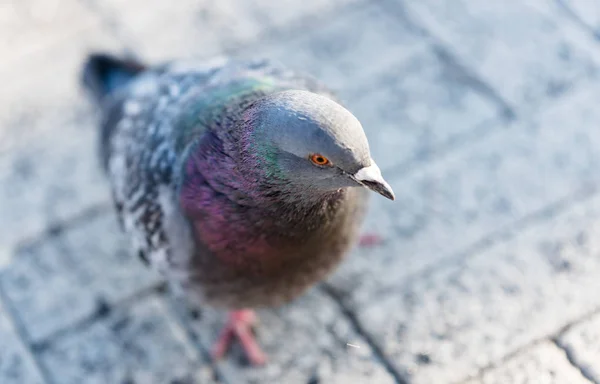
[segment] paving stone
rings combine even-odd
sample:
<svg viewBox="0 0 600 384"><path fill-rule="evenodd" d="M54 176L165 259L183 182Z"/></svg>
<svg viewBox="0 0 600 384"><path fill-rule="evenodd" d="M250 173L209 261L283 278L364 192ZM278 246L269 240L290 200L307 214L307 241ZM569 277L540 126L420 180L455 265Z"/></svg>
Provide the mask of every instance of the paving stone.
<svg viewBox="0 0 600 384"><path fill-rule="evenodd" d="M4 217L0 224L0 255L9 255L21 240L36 235L52 222L69 218L90 206L107 201L107 189L97 163L96 121L92 108L83 96L79 83L80 68L89 50L121 46L116 41L103 31L99 25L84 23L85 28L76 28L80 20L76 14L60 11L60 24L69 24L63 17L73 17L73 35L60 35L59 28L49 27L57 33L53 41L43 43L32 52L21 52L15 48L5 55L11 58L0 65L0 80L4 86L0 96L0 211ZM8 263L8 257L2 257L0 267ZM53 35L43 28L38 34Z"/></svg>
<svg viewBox="0 0 600 384"><path fill-rule="evenodd" d="M60 127L60 134L51 128L43 128L27 140L32 141L17 145L0 157L0 209L4 218L0 221L0 246L6 254L12 254L13 248L23 240L37 235L51 224L71 218L91 206L108 205L110 196L108 186L101 173L97 155L96 133L90 118L81 118L73 115L73 111L62 110L65 115L58 117L50 114L45 118L39 117L38 123Z"/></svg>
<svg viewBox="0 0 600 384"><path fill-rule="evenodd" d="M116 219L113 215L107 214L83 223L55 237L41 243L23 248L5 270L0 272L0 284L24 326L30 341L39 342L56 332L65 329L119 301L156 284L159 278L148 269L135 257L131 254L127 243L121 235Z"/></svg>
<svg viewBox="0 0 600 384"><path fill-rule="evenodd" d="M257 328L258 341L269 356L269 363L263 368L248 367L239 347L235 345L225 359L218 363L218 368L225 382L229 384L256 384L283 383L298 384L313 383L350 384L375 383L379 384L394 383L393 379L374 356L373 352L364 339L360 337L338 309L338 305L315 288L306 295L286 306L277 309L260 311L259 316L260 322ZM225 314L205 308L195 320L190 317L186 320L205 346L211 346L216 339L225 321Z"/></svg>
<svg viewBox="0 0 600 384"><path fill-rule="evenodd" d="M572 327L564 334L559 339L560 345L567 349L574 363L584 371L587 377L593 378L596 383L600 382L600 315L595 315L589 319Z"/></svg>
<svg viewBox="0 0 600 384"><path fill-rule="evenodd" d="M427 39L418 32L399 22L384 9L374 4L367 4L344 9L334 13L327 20L308 28L307 33L299 37L297 33L276 35L265 41L238 52L239 56L253 56L260 55L278 59L292 68L312 74L335 90L346 91L369 88L386 70L395 69L416 53L427 49Z"/></svg>
<svg viewBox="0 0 600 384"><path fill-rule="evenodd" d="M595 128L600 118L600 112L595 104L600 94L593 83L588 89L580 89L568 98L549 106L545 113L534 120L491 130L483 139L461 143L459 147L410 172L388 173L387 177L397 196L396 201L391 202L377 196L371 196L371 206L363 231L378 234L387 240L380 246L357 250L332 279L332 283L352 301L361 302L374 300L379 291L395 286L414 273L433 267L443 261L494 238L495 234L599 181L600 153L596 150L600 145L600 134Z"/></svg>
<svg viewBox="0 0 600 384"><path fill-rule="evenodd" d="M2 345L0 348L0 382L4 384L40 384L44 383L43 379L34 362L31 354L15 332L15 329L3 307L0 304L0 338Z"/></svg>
<svg viewBox="0 0 600 384"><path fill-rule="evenodd" d="M498 127L489 123L499 112L497 106L474 89L469 82L460 76L460 71L449 63L443 61L429 49L413 56L403 65L387 71L381 71L376 83L369 88L343 93L348 101L347 105L361 122L367 134L372 152L385 174L400 165L412 167L415 161L426 161L441 148L454 141L462 141L464 136L477 131L486 131Z"/></svg>
<svg viewBox="0 0 600 384"><path fill-rule="evenodd" d="M14 140L12 136L26 135L44 125L33 123L39 115L61 115L79 105L86 104L81 95L79 82L81 65L90 50L120 50L124 47L100 23L100 19L75 0L61 1L54 0L44 1L35 1L11 1L7 9L15 8L20 16L10 18L11 22L1 27L7 29L6 33L0 33L0 54L3 58L0 68L0 79L3 85L3 91L0 95L0 124L5 125L0 131L0 152L6 149ZM48 17L47 23L31 15L30 8L40 10L33 12L41 17ZM51 12L54 3L56 10ZM22 129L23 125L30 128Z"/></svg>
<svg viewBox="0 0 600 384"><path fill-rule="evenodd" d="M499 360L512 352L536 340L553 335L565 325L581 317L600 305L598 272L600 273L600 243L595 235L600 228L600 196L596 195L592 198L581 202L562 213L549 214L537 224L515 230L510 239L472 253L467 257L455 259L427 272L404 281L399 277L395 286L385 286L359 303L349 304L363 326L378 343L397 369L409 377L411 383L454 382L475 374L477 370Z"/></svg>
<svg viewBox="0 0 600 384"><path fill-rule="evenodd" d="M600 3L594 1L584 0L555 0L559 5L563 5L569 11L597 34L600 34Z"/></svg>
<svg viewBox="0 0 600 384"><path fill-rule="evenodd" d="M525 351L512 358L499 366L484 374L481 378L470 381L464 384L504 384L508 383L515 384L591 384L576 368L570 365L563 351L550 342L545 342Z"/></svg>
<svg viewBox="0 0 600 384"><path fill-rule="evenodd" d="M88 326L74 330L70 333L51 342L40 354L45 368L52 377L53 382L59 384L69 384L142 383L146 384L185 383L209 384L215 382L209 365L188 340L184 331L170 316L168 308L160 297L151 297L132 304L130 307L117 310L110 317L99 320Z"/></svg>
<svg viewBox="0 0 600 384"><path fill-rule="evenodd" d="M540 0L522 1L474 1L462 0L444 4L431 1L405 2L414 17L435 35L448 44L461 60L478 74L504 97L510 104L522 111L528 111L539 106L544 102L566 92L577 83L584 83L597 74L600 53L596 48L591 36L578 26L570 21L553 1Z"/></svg>
<svg viewBox="0 0 600 384"><path fill-rule="evenodd" d="M355 2L355 0L311 0L302 2L292 1L273 2L266 0L250 2L242 0L228 0L219 2L186 0L170 3L157 0L147 1L137 0L125 2L110 0L98 4L98 9L112 19L115 26L130 43L143 57L153 60L163 60L168 57L209 56L227 50L234 50L256 39L261 35L274 28L282 28L295 23L302 25L302 21L330 11L343 5Z"/></svg>

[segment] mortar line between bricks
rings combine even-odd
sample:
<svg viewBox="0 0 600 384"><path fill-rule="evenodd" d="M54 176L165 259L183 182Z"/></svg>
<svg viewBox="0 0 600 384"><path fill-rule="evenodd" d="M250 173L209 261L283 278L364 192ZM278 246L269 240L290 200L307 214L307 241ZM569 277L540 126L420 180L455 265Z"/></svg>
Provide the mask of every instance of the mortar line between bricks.
<svg viewBox="0 0 600 384"><path fill-rule="evenodd" d="M25 248L37 245L48 240L56 237L72 228L78 224L84 223L88 220L94 219L108 211L112 212L113 207L109 202L104 202L91 205L66 218L56 220L49 223L40 231L36 234L26 236L16 241L13 249Z"/></svg>
<svg viewBox="0 0 600 384"><path fill-rule="evenodd" d="M389 12L402 22L407 24L429 38L434 42L431 47L440 60L445 62L461 71L464 76L463 80L473 88L496 103L506 117L510 119L518 119L516 109L493 87L489 83L485 81L485 77L482 76L470 66L463 63L459 57L453 53L452 46L439 36L431 31L419 21L418 16L411 19L411 14L406 10L406 6L402 0L381 0L381 7Z"/></svg>
<svg viewBox="0 0 600 384"><path fill-rule="evenodd" d="M591 383L595 384L599 384L585 368L578 364L576 360L572 350L568 347L562 344L558 338L553 338L551 339L555 346L564 352L567 359L571 366L578 370L581 375Z"/></svg>
<svg viewBox="0 0 600 384"><path fill-rule="evenodd" d="M183 308L177 304L175 297L171 293L167 299L168 306L175 313L174 318L177 323L182 327L190 344L202 355L210 366L213 372L213 378L216 383L230 383L219 367L210 354L210 350L200 335L196 334L193 330L192 327L186 319L186 315L183 310L188 307Z"/></svg>
<svg viewBox="0 0 600 384"><path fill-rule="evenodd" d="M54 341L72 333L90 326L103 319L107 318L116 311L123 309L129 304L133 303L140 299L144 299L155 294L165 291L166 282L161 281L139 290L132 294L114 302L110 303L103 301L99 302L98 309L92 313L64 327L58 329L54 331L40 340L36 341L29 341L28 343L31 349L35 351L42 351L46 348ZM23 340L27 340L26 336Z"/></svg>
<svg viewBox="0 0 600 384"><path fill-rule="evenodd" d="M516 357L520 354L542 343L550 341L554 343L558 348L566 352L565 348L558 344L558 339L571 328L580 324L595 316L600 314L600 306L564 326L561 326L558 330L531 341L521 346L506 354L497 360L492 362L481 368L473 375L457 382L458 383L463 384L475 379L480 379L488 372L501 367L507 362ZM582 372L584 377L594 384L600 384L594 380L589 378ZM567 356L570 364L579 369L579 367L571 361L571 357Z"/></svg>
<svg viewBox="0 0 600 384"><path fill-rule="evenodd" d="M591 34L596 40L600 39L600 34L594 30L595 29L579 17L567 3L563 0L552 0L557 3L559 8L581 28L586 32Z"/></svg>
<svg viewBox="0 0 600 384"><path fill-rule="evenodd" d="M600 306L594 310L576 320L571 322L564 326L553 336L552 335L552 340L557 347L565 352L566 357L571 365L579 370L582 375L592 383L596 384L600 384L597 380L596 381L588 371L583 367L577 364L570 348L565 345L563 345L560 339L564 334L568 332L573 328L587 321L596 316L600 315Z"/></svg>
<svg viewBox="0 0 600 384"><path fill-rule="evenodd" d="M470 382L473 380L481 380L488 372L501 368L505 364L520 354L541 344L549 340L549 336L544 336L540 338L535 339L525 344L502 356L496 360L478 369L475 374L471 375L453 383L454 384L465 384Z"/></svg>
<svg viewBox="0 0 600 384"><path fill-rule="evenodd" d="M19 317L16 310L9 299L4 290L2 284L0 284L0 299L7 314L8 319L12 324L19 339L23 347L29 355L35 367L39 373L43 381L47 384L55 384L49 371L48 371L40 360L38 355L36 352L27 341L27 332L24 324Z"/></svg>
<svg viewBox="0 0 600 384"><path fill-rule="evenodd" d="M543 207L512 222L497 230L493 231L461 250L444 258L433 266L429 266L409 274L404 279L406 285L410 284L414 279L426 277L437 270L458 263L463 263L478 254L501 242L517 237L519 233L528 228L546 220L547 218L556 216L564 212L574 205L591 199L597 195L600 190L600 186L595 183L584 186L579 190L569 195L555 201Z"/></svg>
<svg viewBox="0 0 600 384"><path fill-rule="evenodd" d="M591 319L596 316L600 315L600 306L577 319L568 323L560 328L552 337L559 338L563 336L573 328Z"/></svg>
<svg viewBox="0 0 600 384"><path fill-rule="evenodd" d="M378 361L394 379L397 384L409 384L393 367L379 348L361 328L352 312L345 308L342 302L325 282L320 287L319 291L334 301L339 307L341 313L349 322L354 331L368 343ZM193 332L192 328L186 320L186 316L176 304L170 296L169 304L176 314L174 317L180 326L185 330L187 338L200 354L207 359L215 375L214 380L219 383L229 383L219 366L212 358L210 354L210 350L205 341L202 337Z"/></svg>
<svg viewBox="0 0 600 384"><path fill-rule="evenodd" d="M410 384L393 365L392 363L385 354L383 350L363 327L353 311L346 305L340 295L325 281L321 286L321 290L334 301L336 302L342 314L350 323L355 332L362 338L363 338L372 350L374 355L377 359L394 379L397 384Z"/></svg>

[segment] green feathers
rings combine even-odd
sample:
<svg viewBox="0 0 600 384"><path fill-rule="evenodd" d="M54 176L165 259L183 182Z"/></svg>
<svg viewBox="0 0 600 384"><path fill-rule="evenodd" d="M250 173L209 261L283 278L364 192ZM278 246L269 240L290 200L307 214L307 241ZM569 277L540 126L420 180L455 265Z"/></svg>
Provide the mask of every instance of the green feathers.
<svg viewBox="0 0 600 384"><path fill-rule="evenodd" d="M274 80L270 78L249 78L226 84L198 89L186 96L184 103L184 112L177 122L176 132L178 136L176 142L177 151L181 151L194 139L208 128L221 125L240 116L246 105L260 97L277 90L277 86Z"/></svg>
<svg viewBox="0 0 600 384"><path fill-rule="evenodd" d="M284 174L280 168L278 164L277 157L277 152L276 148L268 144L264 143L261 145L257 145L254 149L260 161L261 161L265 164L263 168L265 172L267 177L271 179L285 179Z"/></svg>

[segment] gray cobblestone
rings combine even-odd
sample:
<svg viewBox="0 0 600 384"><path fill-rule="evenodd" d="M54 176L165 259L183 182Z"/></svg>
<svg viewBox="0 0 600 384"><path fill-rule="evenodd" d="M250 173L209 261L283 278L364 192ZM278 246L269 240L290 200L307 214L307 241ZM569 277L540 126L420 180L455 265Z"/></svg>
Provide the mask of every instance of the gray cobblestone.
<svg viewBox="0 0 600 384"><path fill-rule="evenodd" d="M356 252L334 277L333 282L340 291L347 292L350 300L361 303L374 299L380 291L399 284L406 277L462 252L490 237L494 233L516 224L544 208L570 196L583 188L599 181L596 170L600 165L600 154L594 148L600 145L600 135L592 128L600 118L600 113L594 102L599 95L594 85L573 93L570 98L550 106L544 114L534 120L493 129L482 139L463 143L459 150L450 152L408 174L388 176L397 197L397 202L389 202L379 198L373 198L364 231L378 233L388 241L382 246Z"/></svg>
<svg viewBox="0 0 600 384"><path fill-rule="evenodd" d="M596 383L600 383L600 315L596 315L591 318L571 328L563 335L559 338L559 342L571 355L573 362L585 372L587 376L592 378Z"/></svg>
<svg viewBox="0 0 600 384"><path fill-rule="evenodd" d="M596 76L600 55L590 35L576 26L561 12L553 1L537 0L529 2L512 1L504 2L477 2L460 0L442 5L435 1L405 2L418 20L424 24L432 33L448 43L464 62L493 86L508 102L521 111L537 108L547 100L562 94L572 88L574 84L586 82L589 78Z"/></svg>
<svg viewBox="0 0 600 384"><path fill-rule="evenodd" d="M131 307L120 309L108 317L51 342L41 353L41 358L46 369L51 375L54 383L61 384L82 384L133 383L156 384L179 383L209 384L214 383L211 368L185 337L185 332L171 317L167 307L159 297L151 297L135 303Z"/></svg>
<svg viewBox="0 0 600 384"><path fill-rule="evenodd" d="M7 37L1 33L0 57L11 58L0 63L0 80L4 86L0 96L0 210L3 216L0 222L0 267L9 263L14 247L22 240L37 235L49 225L72 217L88 207L108 200L107 188L98 171L96 137L93 114L80 92L79 73L81 62L89 50L121 46L104 31L91 15L75 1L59 2L52 0L46 6L37 0L36 5L45 9L53 4L57 6L56 15L45 22L24 17L13 21L20 26ZM10 2L9 6L18 8L25 13L30 2ZM18 48L30 46L28 38L40 44L34 49ZM8 26L11 32L17 27ZM64 20L74 20L70 24ZM57 31L53 35L47 31Z"/></svg>
<svg viewBox="0 0 600 384"><path fill-rule="evenodd" d="M338 305L317 290L313 291L289 305L278 309L258 312L260 322L257 329L260 344L269 356L269 364L263 368L243 368L245 360L237 346L218 366L226 382L231 384L244 383L260 384L281 383L303 383L360 384L368 382L380 384L394 383L393 379L378 361L366 341L355 332L349 322L338 310ZM190 326L206 346L211 346L225 322L224 313L206 309L201 312L198 320L188 319Z"/></svg>
<svg viewBox="0 0 600 384"><path fill-rule="evenodd" d="M600 36L600 3L586 0L554 0L560 5L564 6L588 27Z"/></svg>
<svg viewBox="0 0 600 384"><path fill-rule="evenodd" d="M484 252L480 251L465 259L456 260L429 273L384 288L352 308L365 326L397 367L411 377L413 383L452 382L473 374L479 369L538 339L546 337L600 305L600 299L596 293L600 287L597 277L600 272L599 243L595 241L600 215L600 198L596 196L592 200L581 202L562 214L549 216L547 221L520 231L514 239L500 242Z"/></svg>
<svg viewBox="0 0 600 384"><path fill-rule="evenodd" d="M460 77L459 70L442 61L432 51L428 50L414 55L403 65L387 71L380 71L380 77L371 88L347 93L348 106L361 121L368 135L371 148L374 154L380 154L377 159L385 174L400 165L413 167L416 162L425 161L433 157L440 148L453 141L462 141L461 137L478 129L485 124L486 128L494 129L494 125L489 123L499 111L497 106L474 90L469 83Z"/></svg>
<svg viewBox="0 0 600 384"><path fill-rule="evenodd" d="M522 241L501 242L496 248L473 250L473 258L466 262L456 259L443 267L433 267L445 258L463 252L488 234L514 224L523 218L598 182L595 170L600 160L593 148L600 144L600 138L591 128L598 119L598 111L593 105L597 92L595 87L581 89L568 100L552 108L536 121L494 132L480 142L475 142L415 173L414 178L400 177L392 181L401 208L397 210L388 202L376 202L367 222L367 230L382 234L388 241L383 247L355 253L331 281L334 287L342 293L365 329L369 330L398 369L413 377L413 383L452 382L497 359L533 339L557 330L562 324L575 318L597 303L597 279L592 279L599 267L593 248L570 248L578 236L584 241L593 236L598 200L578 206L574 212L562 217L545 216L539 221L549 223L525 231ZM406 279L409 274L430 266L433 271ZM559 279L565 279L564 286L556 286Z"/></svg>
<svg viewBox="0 0 600 384"><path fill-rule="evenodd" d="M31 354L23 344L16 333L12 323L2 307L0 305L0 338L2 346L0 348L0 382L3 384L44 384L43 379L33 361Z"/></svg>
<svg viewBox="0 0 600 384"><path fill-rule="evenodd" d="M34 137L29 137L31 142L13 147L14 155L0 156L0 209L4 216L0 223L0 247L4 247L8 255L20 241L39 234L49 225L75 216L85 208L103 203L108 204L110 195L105 181L99 171L99 165L96 159L97 148L95 143L96 135L89 124L77 125L83 121L76 119L65 124L64 119L50 119L44 122L61 126L61 134L51 130L38 132Z"/></svg>
<svg viewBox="0 0 600 384"><path fill-rule="evenodd" d="M363 5L340 10L331 14L327 22L318 23L310 28L306 28L307 32L296 37L285 34L272 36L264 43L260 42L256 45L241 51L240 55L249 56L263 55L278 59L293 68L310 73L336 90L346 93L372 87L374 82L390 71L400 66L415 54L426 49L428 41L416 31L398 22L382 8L376 5L367 3Z"/></svg>
<svg viewBox="0 0 600 384"><path fill-rule="evenodd" d="M592 384L585 379L577 369L570 365L564 353L553 344L549 342L545 342L519 354L508 361L500 367L485 373L480 379L473 380L464 384L567 384Z"/></svg>
<svg viewBox="0 0 600 384"><path fill-rule="evenodd" d="M104 215L40 244L22 249L11 264L0 274L0 284L22 322L31 341L38 342L58 331L65 329L94 314L105 304L109 305L155 284L159 280L131 254L122 236L118 234L119 228L115 218L111 215Z"/></svg>

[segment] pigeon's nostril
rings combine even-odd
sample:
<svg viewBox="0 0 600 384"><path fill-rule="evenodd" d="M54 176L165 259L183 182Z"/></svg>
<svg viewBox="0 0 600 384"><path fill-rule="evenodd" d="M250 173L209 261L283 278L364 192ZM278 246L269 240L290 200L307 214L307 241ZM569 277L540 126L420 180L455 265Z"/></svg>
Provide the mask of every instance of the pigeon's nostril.
<svg viewBox="0 0 600 384"><path fill-rule="evenodd" d="M371 181L364 180L360 182L366 187L372 190L378 187L378 183Z"/></svg>

